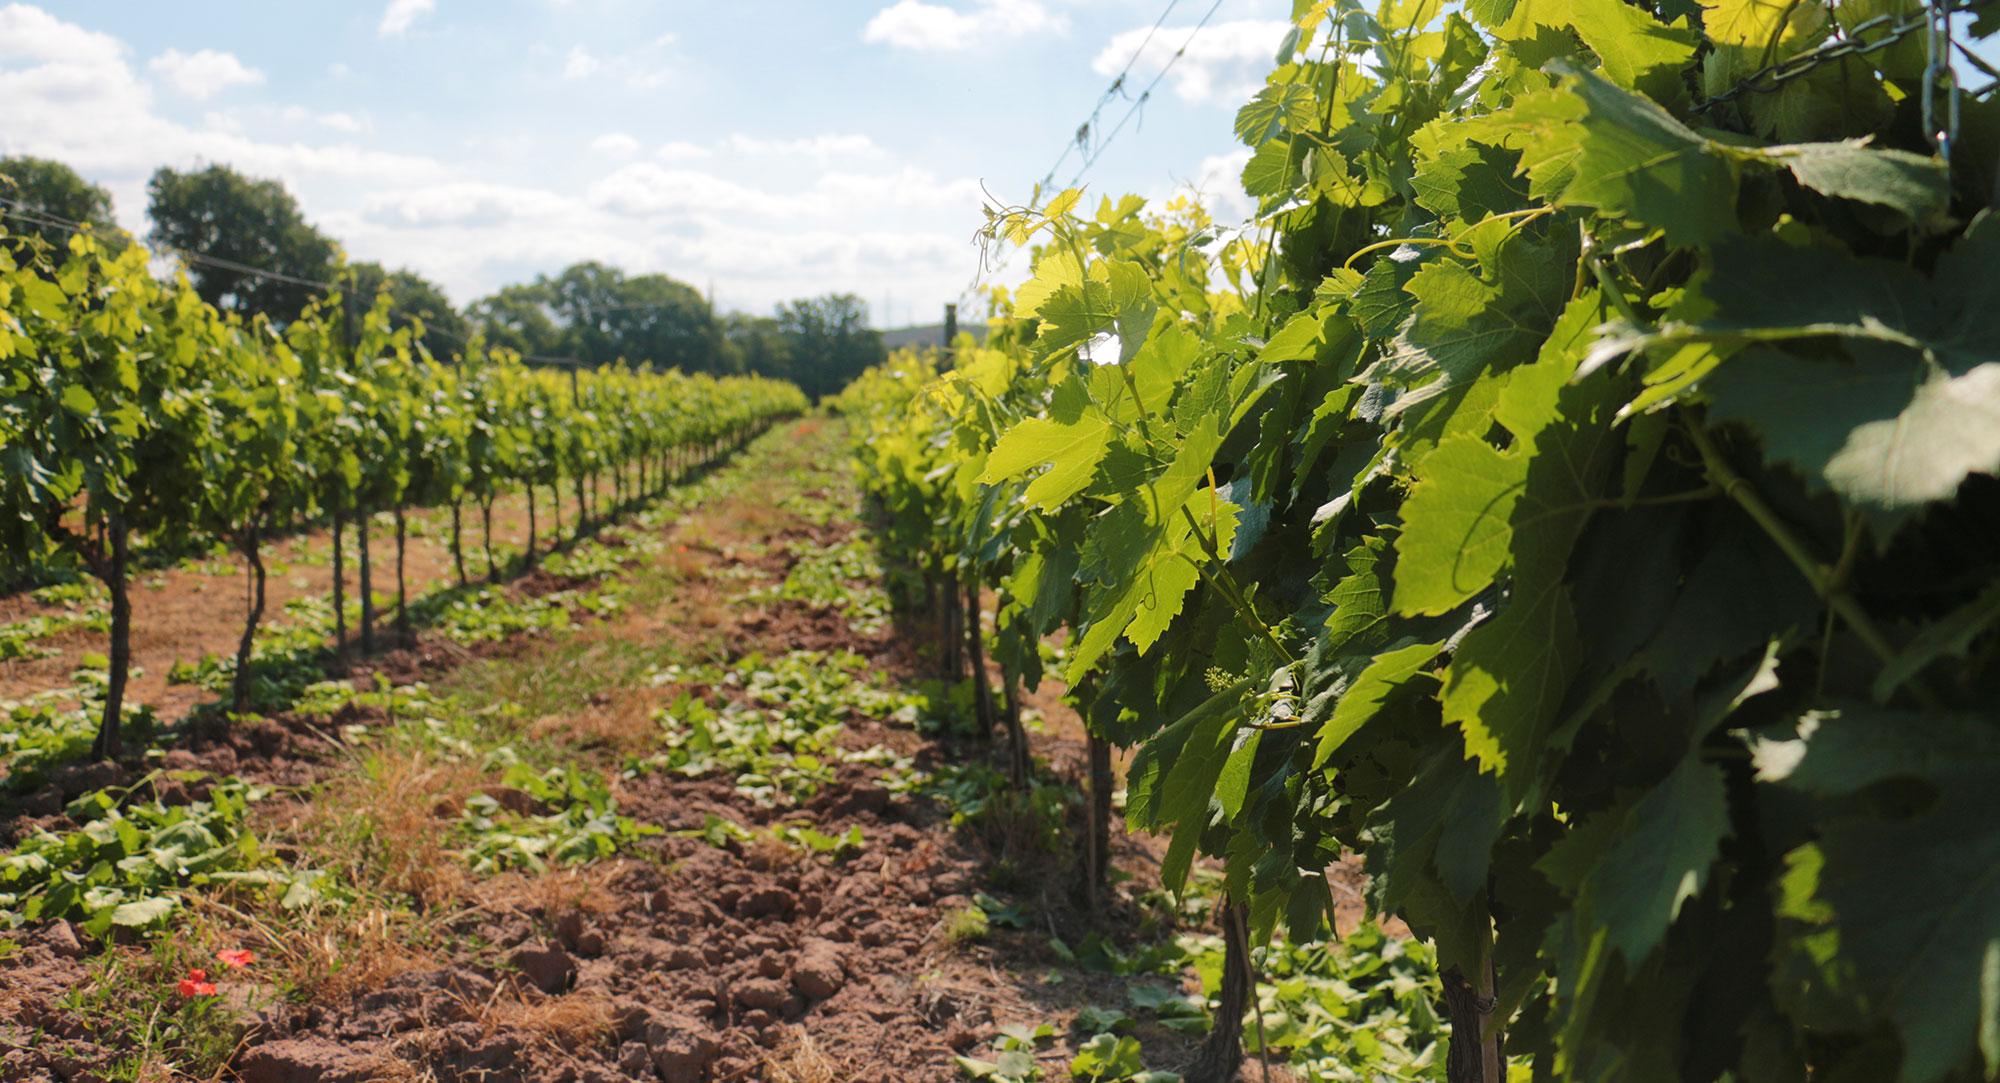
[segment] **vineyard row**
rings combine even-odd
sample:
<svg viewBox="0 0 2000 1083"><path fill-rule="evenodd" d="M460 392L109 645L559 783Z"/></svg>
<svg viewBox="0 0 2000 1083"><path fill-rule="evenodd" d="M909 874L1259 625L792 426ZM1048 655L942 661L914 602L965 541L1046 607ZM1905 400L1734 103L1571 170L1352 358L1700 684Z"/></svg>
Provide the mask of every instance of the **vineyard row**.
<svg viewBox="0 0 2000 1083"><path fill-rule="evenodd" d="M1991 35L2000 4L1976 2L1945 19L1915 3L1382 2L1302 3L1276 68L1236 119L1255 222L1224 230L1193 200L1082 199L1076 190L989 215L990 238L1033 250L1033 274L997 304L987 347L961 339L954 358L902 354L847 390L858 461L911 609L927 613L989 722L1012 730L1017 777L1027 749L1010 707L1049 668L1065 680L1094 741L1083 887L1102 890L1115 746L1133 750L1123 785L1127 823L1168 837L1161 875L1180 890L1198 858L1223 869L1230 962L1203 1080L1233 1073L1253 946L1283 923L1296 943L1330 934L1329 865L1364 854L1372 908L1436 942L1452 1029L1451 1080L1950 1080L2000 1077L2000 337L1999 100L1958 86L1948 30ZM985 687L989 649L1004 687Z"/></svg>
<svg viewBox="0 0 2000 1083"><path fill-rule="evenodd" d="M94 754L116 756L129 650L135 543L163 553L220 541L243 555L250 579L248 612L236 659L233 704L246 709L252 651L266 596L263 548L275 532L320 521L331 525L337 638L347 642L343 532L352 529L359 563L361 640L372 646L375 617L369 525L378 512L392 512L398 609L401 615L406 510L449 505L452 556L464 579L461 509L469 503L490 523L493 501L505 491L526 490L530 523L527 562L535 560L537 490L547 490L552 544L563 531L563 501L571 497L576 534L606 512L592 503L604 479L619 502L648 494L807 404L791 384L753 377L716 378L624 366L561 373L526 366L511 352L473 343L449 362L423 350L421 327L392 328L385 294L367 307L335 293L283 328L218 312L183 280L161 281L150 272L146 250L78 235L61 254L0 244L0 564L9 580L74 567L104 582L110 598L109 685Z"/></svg>

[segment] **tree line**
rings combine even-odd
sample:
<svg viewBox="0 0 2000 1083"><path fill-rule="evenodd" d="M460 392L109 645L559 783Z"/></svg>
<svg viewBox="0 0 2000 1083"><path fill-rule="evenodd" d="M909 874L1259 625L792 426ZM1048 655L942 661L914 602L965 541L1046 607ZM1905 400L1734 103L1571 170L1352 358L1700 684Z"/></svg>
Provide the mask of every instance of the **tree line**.
<svg viewBox="0 0 2000 1083"><path fill-rule="evenodd" d="M531 357L564 357L595 367L628 359L716 375L756 375L792 381L815 398L831 393L886 357L879 333L868 326L867 306L853 293L833 293L781 303L771 315L720 313L694 287L662 274L635 274L592 260L502 288L459 309L436 283L413 271L345 260L339 242L308 222L292 194L277 180L253 178L219 163L192 170L158 169L148 183L149 240L158 249L180 252L195 292L216 308L248 318L261 315L280 327L296 319L324 293L317 284L343 278L357 296L389 295L392 327L421 329L419 341L434 357L454 357L475 334ZM88 224L112 245L120 243L111 194L58 161L22 156L0 158L0 199L7 203L12 241L63 249L70 231L53 220Z"/></svg>

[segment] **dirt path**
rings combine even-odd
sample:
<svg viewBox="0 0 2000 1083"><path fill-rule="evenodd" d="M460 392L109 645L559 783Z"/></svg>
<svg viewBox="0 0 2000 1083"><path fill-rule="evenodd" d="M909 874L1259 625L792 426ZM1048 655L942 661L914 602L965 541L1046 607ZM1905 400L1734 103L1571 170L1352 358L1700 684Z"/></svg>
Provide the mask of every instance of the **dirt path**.
<svg viewBox="0 0 2000 1083"><path fill-rule="evenodd" d="M1025 795L1006 787L978 739L943 737L954 716L946 690L923 682L910 649L889 624L833 423L805 421L769 434L715 476L711 495L685 514L632 526L618 612L558 635L516 635L472 655L429 640L361 667L350 688L396 687L374 699L350 690L323 716L302 708L166 754L169 768L232 774L283 788L251 814L264 845L339 885L339 900L290 909L232 894L193 896L169 946L99 945L64 922L23 929L0 968L1 1075L9 1079L479 1080L926 1081L966 1078L960 1054L1061 1080L1087 1037L1116 1026L1155 1068L1184 1064L1198 1039L1201 997L1176 930L1200 933L1200 917L1153 893L1155 849L1120 833L1114 902L1087 914L1072 892L1081 803L1060 767L1081 761L1080 731L1050 688L1038 695L1037 755L1057 770ZM256 950L255 978L226 983L213 1019L168 993L180 971L238 945ZM605 848L588 864L503 858L580 840ZM551 790L511 764L570 773ZM137 1008L104 999L120 983L142 991ZM609 781L602 798L580 799L584 778Z"/></svg>

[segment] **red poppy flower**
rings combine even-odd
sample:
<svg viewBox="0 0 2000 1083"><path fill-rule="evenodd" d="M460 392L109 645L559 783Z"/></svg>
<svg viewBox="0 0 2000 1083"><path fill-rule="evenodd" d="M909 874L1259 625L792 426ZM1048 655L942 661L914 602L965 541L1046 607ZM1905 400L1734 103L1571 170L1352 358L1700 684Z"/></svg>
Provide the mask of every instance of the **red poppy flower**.
<svg viewBox="0 0 2000 1083"><path fill-rule="evenodd" d="M205 969L195 968L188 971L187 979L192 982L201 983L208 981L208 975Z"/></svg>
<svg viewBox="0 0 2000 1083"><path fill-rule="evenodd" d="M225 949L217 952L217 957L227 968L234 969L246 967L255 961L256 957L255 953L246 949Z"/></svg>
<svg viewBox="0 0 2000 1083"><path fill-rule="evenodd" d="M192 977L181 980L177 986L178 994L183 998L190 998L216 995L217 990L215 985L204 980L198 980ZM190 974L200 974L200 971L194 971Z"/></svg>

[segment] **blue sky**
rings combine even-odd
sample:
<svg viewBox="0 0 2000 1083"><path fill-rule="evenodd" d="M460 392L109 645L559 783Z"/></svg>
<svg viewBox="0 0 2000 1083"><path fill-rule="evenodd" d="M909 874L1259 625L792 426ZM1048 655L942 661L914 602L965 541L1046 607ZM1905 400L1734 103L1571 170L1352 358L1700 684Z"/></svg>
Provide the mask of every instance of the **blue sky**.
<svg viewBox="0 0 2000 1083"><path fill-rule="evenodd" d="M359 257L412 268L440 281L459 303L585 257L675 276L715 293L721 307L762 311L781 299L832 290L858 292L892 323L930 320L974 278L979 260L971 241L985 194L1022 201L1166 6L1166 0L741 0L699 3L632 0L243 0L171 3L148 0L0 4L0 151L61 157L113 192L124 224L142 230L145 180L156 166L218 161L286 181L312 218ZM1242 160L1229 124L1282 38L1289 0L1227 0L1087 179L1093 187L1165 197L1182 184L1229 191ZM1212 2L1179 0L1134 67L1134 84L1153 78ZM1117 101L1104 112L1107 127L1127 108Z"/></svg>

